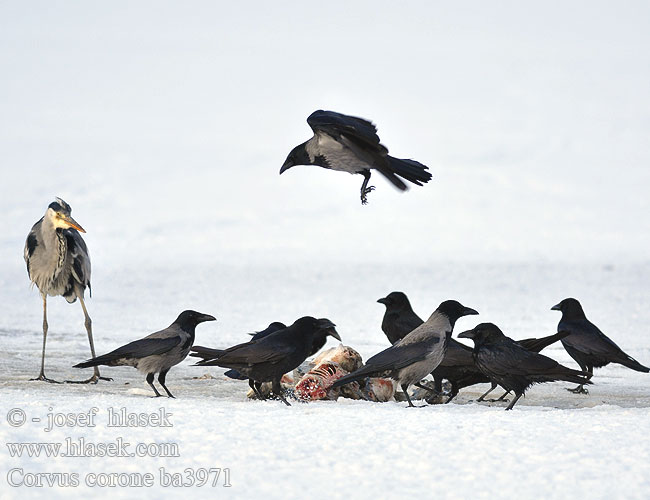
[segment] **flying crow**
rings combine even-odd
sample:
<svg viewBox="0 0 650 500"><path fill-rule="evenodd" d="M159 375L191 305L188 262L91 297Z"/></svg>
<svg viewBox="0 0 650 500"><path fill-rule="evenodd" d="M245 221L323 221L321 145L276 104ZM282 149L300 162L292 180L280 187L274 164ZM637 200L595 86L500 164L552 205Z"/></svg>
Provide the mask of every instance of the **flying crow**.
<svg viewBox="0 0 650 500"><path fill-rule="evenodd" d="M297 320L289 327L272 333L260 339L237 345L224 350L214 359L206 359L197 363L198 366L218 366L234 369L249 379L249 385L260 399L265 399L260 392L260 387L263 382L272 382L272 392L287 405L290 405L283 396L280 381L283 375L299 366L309 355L313 348L314 337L321 331L325 331L329 335L340 340L334 324L329 319L318 319L307 316Z"/></svg>
<svg viewBox="0 0 650 500"><path fill-rule="evenodd" d="M324 168L364 175L364 180L361 189L361 204L367 204L367 194L375 188L368 185L372 169L378 170L382 174L400 190L406 190L407 186L399 177L418 185L428 182L432 177L427 167L418 162L408 159L399 159L389 156L387 148L381 144L374 125L366 120L330 111L317 110L308 117L307 121L315 134L312 138L296 147L291 151L280 170L280 174L295 165L316 165Z"/></svg>
<svg viewBox="0 0 650 500"><path fill-rule="evenodd" d="M475 345L473 352L474 361L481 372L493 382L515 393L515 397L506 410L511 410L527 388L536 383L548 382L560 380L575 382L581 384L590 383L585 372L570 369L561 365L554 360L543 355L528 351L511 339L505 336L497 326L491 323L481 323L471 330L460 333L458 338L469 338L473 340Z"/></svg>
<svg viewBox="0 0 650 500"><path fill-rule="evenodd" d="M475 310L464 306L455 300L449 300L442 303L432 314L427 321L415 329L394 345L368 359L365 366L358 370L339 379L332 387L338 387L347 383L370 377L387 377L397 381L400 385L405 394L410 407L414 406L407 392L410 385L417 383L436 368L442 360L456 320L462 316L478 314Z"/></svg>
<svg viewBox="0 0 650 500"><path fill-rule="evenodd" d="M587 319L579 301L573 298L566 298L550 309L561 311L562 317L558 325L558 331L567 331L571 334L561 341L569 355L578 363L582 370L589 373L588 380L593 376L593 369L605 366L610 363L617 363L639 372L650 373L650 368L642 365L624 352L609 338ZM581 384L573 389L567 389L571 392L588 394L587 390Z"/></svg>
<svg viewBox="0 0 650 500"><path fill-rule="evenodd" d="M182 312L170 326L163 330L151 334L144 338L125 345L109 353L88 360L73 366L77 368L84 368L102 365L111 366L132 366L147 374L146 381L153 389L157 397L161 396L153 383L155 373L159 373L158 380L160 384L170 398L174 397L165 385L166 375L171 368L186 358L195 339L195 327L199 324L206 321L216 321L213 316L190 310Z"/></svg>

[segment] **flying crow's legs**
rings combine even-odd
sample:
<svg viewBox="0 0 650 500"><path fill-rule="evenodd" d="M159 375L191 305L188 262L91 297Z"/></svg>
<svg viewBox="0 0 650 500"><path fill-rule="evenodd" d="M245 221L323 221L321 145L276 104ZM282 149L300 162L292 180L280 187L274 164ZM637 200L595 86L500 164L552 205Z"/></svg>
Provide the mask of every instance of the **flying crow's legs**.
<svg viewBox="0 0 650 500"><path fill-rule="evenodd" d="M287 401L282 393L282 389L280 381L280 379L274 379L272 383L272 389L273 393L281 399L287 406L291 406L289 402Z"/></svg>
<svg viewBox="0 0 650 500"><path fill-rule="evenodd" d="M149 373L146 378L147 383L151 386L154 391L156 395L156 396L153 397L160 397L162 396L156 388L153 383L154 379L154 373Z"/></svg>
<svg viewBox="0 0 650 500"><path fill-rule="evenodd" d="M361 201L363 205L368 204L367 195L376 188L373 186L367 186L371 176L370 170L364 170L360 173L364 176L364 180L362 184L360 192L361 192Z"/></svg>
<svg viewBox="0 0 650 500"><path fill-rule="evenodd" d="M160 384L166 392L169 398L175 398L168 389L165 384L166 374L168 373L168 369L167 371L161 371L159 375L158 380Z"/></svg>
<svg viewBox="0 0 650 500"><path fill-rule="evenodd" d="M41 294L43 302L43 338L42 355L41 368L39 376L29 380L38 380L47 382L52 383L61 383L55 380L47 378L44 373L44 363L46 343L46 338L48 330L48 326L46 308L46 294Z"/></svg>
<svg viewBox="0 0 650 500"><path fill-rule="evenodd" d="M92 322L90 317L87 311L83 297L79 296L80 303L84 314L85 320L84 324L88 335L91 353L91 358L95 358L96 356L94 347L94 343L92 333ZM80 381L66 381L66 383L86 384L87 383L96 383L100 380L111 381L114 379L107 377L101 377L98 366L94 366L94 373L92 377L86 380Z"/></svg>
<svg viewBox="0 0 650 500"><path fill-rule="evenodd" d="M566 389L570 392L572 392L576 394L589 394L588 389L584 388L584 384L582 384L572 389ZM589 373L587 380L591 379L593 375L593 367L591 366L582 366L581 364L581 370Z"/></svg>

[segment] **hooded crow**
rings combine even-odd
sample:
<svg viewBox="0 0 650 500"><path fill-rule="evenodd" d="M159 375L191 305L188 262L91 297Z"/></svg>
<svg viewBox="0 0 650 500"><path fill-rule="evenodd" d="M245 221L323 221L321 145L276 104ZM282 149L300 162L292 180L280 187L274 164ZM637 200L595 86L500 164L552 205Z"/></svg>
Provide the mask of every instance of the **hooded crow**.
<svg viewBox="0 0 650 500"><path fill-rule="evenodd" d="M434 380L434 389L439 395L442 391L442 382L446 379L451 383L451 390L449 397L445 403L449 403L458 393L462 388L481 383L489 383L490 381L475 365L471 348L451 338L449 342L443 360L432 373ZM396 291L377 301L386 305L386 311L382 323L382 330L393 344L404 337L423 322L413 310L405 293ZM516 342L526 349L538 353L546 347L566 336L568 332L564 332L538 339L534 338L520 340ZM480 397L478 401L483 401L484 397L497 386L493 385L491 389ZM499 400L503 400L507 394L506 392Z"/></svg>
<svg viewBox="0 0 650 500"><path fill-rule="evenodd" d="M500 385L507 390L515 392L515 397L506 410L511 410L519 399L532 384L561 380L574 382L583 384L590 383L585 372L573 370L561 365L551 358L527 350L511 339L505 336L497 326L491 323L483 323L478 325L473 329L460 333L457 337L473 339L475 346L473 352L474 361L481 372L494 383Z"/></svg>
<svg viewBox="0 0 650 500"><path fill-rule="evenodd" d="M195 339L195 327L202 322L216 320L213 316L190 310L182 312L170 326L163 330L151 334L142 339L127 344L113 351L78 364L73 367L78 368L84 368L102 365L109 366L132 366L147 374L146 380L155 392L156 398L161 396L153 383L155 373L159 373L158 380L160 384L170 398L175 398L165 385L166 375L171 368L186 358Z"/></svg>
<svg viewBox="0 0 650 500"><path fill-rule="evenodd" d="M436 368L442 360L455 323L460 317L478 314L475 310L464 306L455 300L447 300L441 304L423 324L416 328L394 345L368 359L365 366L354 372L341 378L332 385L336 387L368 377L387 377L397 381L406 395L409 408L414 406L407 392L410 385L417 383Z"/></svg>
<svg viewBox="0 0 650 500"><path fill-rule="evenodd" d="M214 359L205 359L195 365L200 366L218 366L234 369L249 379L249 386L253 389L260 399L265 399L260 392L261 382L272 382L272 392L287 405L291 406L283 396L280 381L283 375L299 366L309 355L313 347L314 338L318 332L323 331L335 338L341 340L335 329L335 325L328 319L318 319L307 316L297 320L289 327L272 333L260 339L237 345L224 350Z"/></svg>
<svg viewBox="0 0 650 500"><path fill-rule="evenodd" d="M562 312L562 317L558 325L558 331L567 331L571 334L562 340L562 344L570 356L578 363L582 370L589 373L588 380L593 376L593 369L605 366L610 363L617 363L636 371L648 373L650 368L642 365L624 352L608 337L587 319L579 301L573 298L566 298L550 309ZM587 390L581 384L573 389L566 389L570 392L588 394Z"/></svg>
<svg viewBox="0 0 650 500"><path fill-rule="evenodd" d="M315 134L312 138L296 147L290 152L280 170L280 174L296 165L316 165L324 168L363 175L364 179L361 189L361 204L367 204L367 194L375 188L368 185L372 169L376 169L400 190L406 190L407 186L399 177L418 185L428 182L432 177L427 167L420 163L409 159L399 159L389 156L387 148L381 144L374 125L367 120L330 111L317 110L306 119Z"/></svg>

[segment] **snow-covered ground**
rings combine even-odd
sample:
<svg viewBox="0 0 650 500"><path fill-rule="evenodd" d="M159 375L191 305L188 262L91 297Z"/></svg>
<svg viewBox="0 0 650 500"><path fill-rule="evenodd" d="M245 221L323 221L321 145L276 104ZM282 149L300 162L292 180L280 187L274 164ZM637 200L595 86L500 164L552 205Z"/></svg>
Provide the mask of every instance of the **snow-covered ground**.
<svg viewBox="0 0 650 500"><path fill-rule="evenodd" d="M493 321L514 339L553 334L560 316L549 308L569 295L580 299L589 318L639 362L650 364L650 201L650 46L649 9L645 2L548 2L535 6L518 3L354 2L327 9L318 4L291 3L221 4L214 2L98 2L1 2L0 7L0 211L3 222L0 242L0 498L73 497L158 498L162 495L231 498L381 497L648 498L650 489L650 377L616 365L597 370L589 396L572 395L563 383L535 385L510 413L500 404L473 403L486 386L467 387L452 404L407 410L404 403L332 402L285 405L246 400L247 384L223 378L222 370L193 367L188 359L170 371L167 381L177 400L153 399L141 375L131 368L102 369L115 380L94 386L54 385L28 381L38 373L42 337L39 293L29 287L21 252L28 231L56 195L71 203L74 217L84 226L93 264L93 296L88 301L98 352L104 352L168 325L186 307L217 316L217 322L198 326L196 344L229 347L274 320L290 322L305 314L332 319L345 342L367 357L388 345L380 329L383 307L375 301L393 290L406 291L419 315L428 316L443 299L455 298L481 313L458 321L456 334L480 321ZM376 176L368 207L358 203L359 178L305 166L277 176L287 151L310 136L305 117L317 107L373 118L383 141L396 156L412 157L431 166L432 183L401 194ZM56 380L88 375L70 367L89 356L80 305L51 298L46 373ZM177 443L178 457L13 458L6 443L35 442L63 443L83 437L89 442L161 443ZM168 474L227 467L231 486L189 488L161 486L160 467ZM108 407L139 413L168 412L172 427L107 428ZM152 488L86 487L88 473L154 474ZM24 473L78 473L79 487L11 487ZM96 427L73 426L45 431L49 414L84 414L97 407ZM568 366L576 366L560 345L544 352Z"/></svg>

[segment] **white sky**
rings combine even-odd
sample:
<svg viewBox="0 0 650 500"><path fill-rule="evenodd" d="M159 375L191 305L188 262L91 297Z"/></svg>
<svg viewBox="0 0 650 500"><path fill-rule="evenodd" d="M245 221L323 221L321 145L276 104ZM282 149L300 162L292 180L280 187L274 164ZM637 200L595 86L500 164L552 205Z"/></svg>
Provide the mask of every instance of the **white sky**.
<svg viewBox="0 0 650 500"><path fill-rule="evenodd" d="M22 246L27 232L56 194L66 199L85 228L93 256L118 264L135 259L171 261L181 254L202 261L236 255L287 262L305 258L359 261L462 259L487 260L647 260L650 241L650 50L650 6L645 2L544 2L534 6L517 2L243 2L0 2L0 158L2 170L2 211L12 222L0 237L0 257L8 266L22 266ZM377 124L382 141L397 157L412 157L430 166L434 181L401 194L376 175L369 205L361 208L357 194L363 178L311 167L298 167L279 177L278 171L290 149L311 136L305 118L318 107L369 118Z"/></svg>

